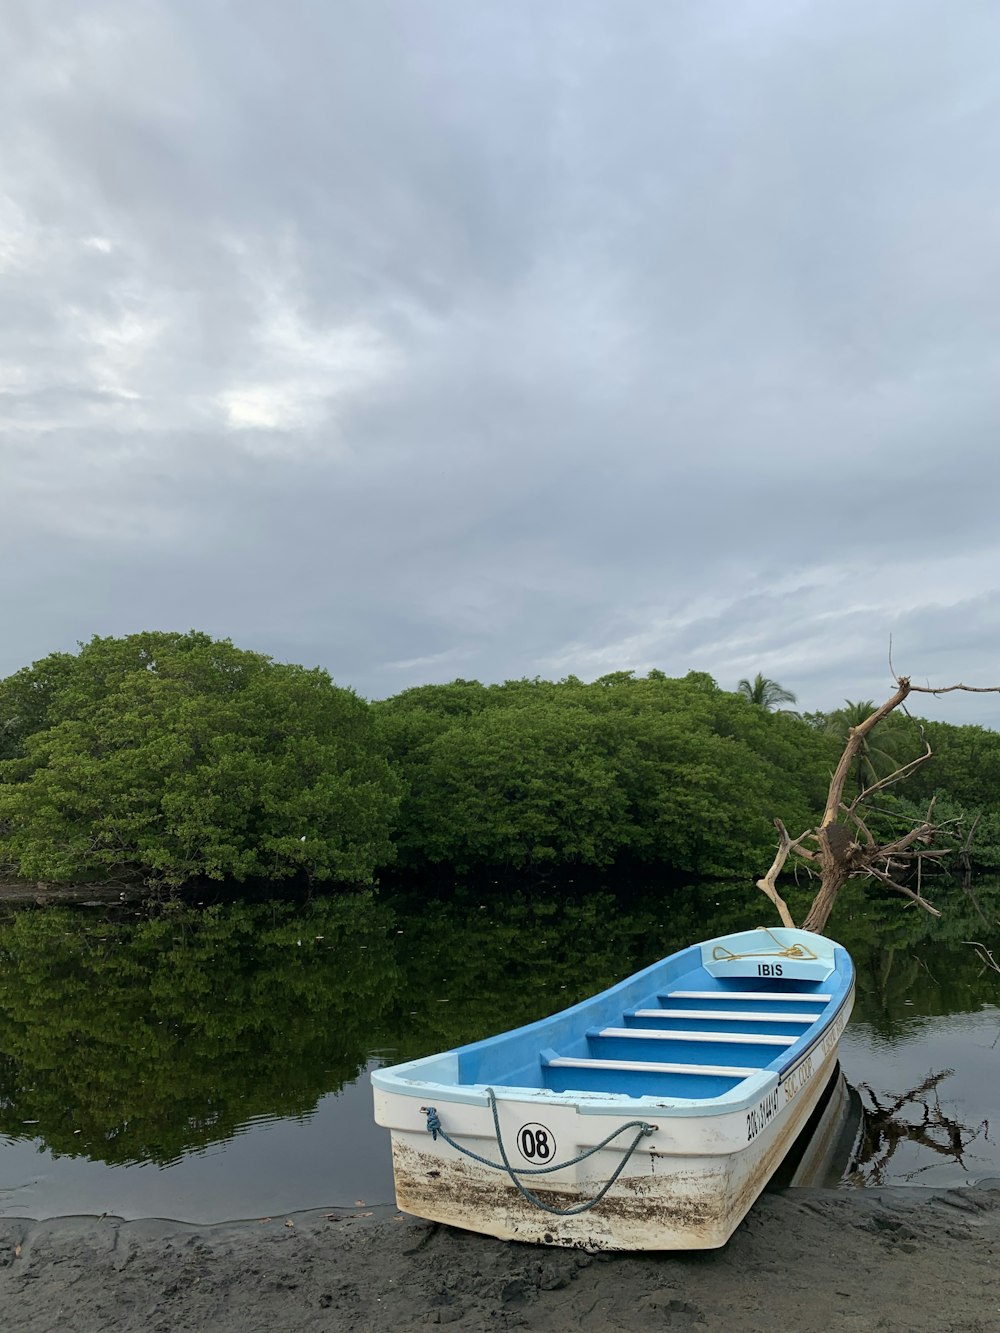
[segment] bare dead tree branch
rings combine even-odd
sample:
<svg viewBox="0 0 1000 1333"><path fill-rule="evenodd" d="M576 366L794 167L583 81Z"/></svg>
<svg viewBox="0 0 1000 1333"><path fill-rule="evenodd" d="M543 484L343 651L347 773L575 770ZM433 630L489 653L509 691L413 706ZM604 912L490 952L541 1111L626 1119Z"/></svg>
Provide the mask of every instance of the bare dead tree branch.
<svg viewBox="0 0 1000 1333"><path fill-rule="evenodd" d="M921 843L928 847L934 835L938 831L938 827L929 821L925 821L904 835L890 843L881 845L881 853L886 856L892 856L908 850L916 843Z"/></svg>
<svg viewBox="0 0 1000 1333"><path fill-rule="evenodd" d="M849 816L855 823L861 831L865 838L866 846L870 847L874 847L876 843L874 838L861 816L853 809L843 808L845 815Z"/></svg>
<svg viewBox="0 0 1000 1333"><path fill-rule="evenodd" d="M972 686L962 683L953 684L946 687L917 686L911 684L907 681L909 688L909 692L913 692L939 695L959 691L974 693L995 693L1000 692L1000 686L990 686L980 687ZM905 680L908 678L897 678L897 680Z"/></svg>
<svg viewBox="0 0 1000 1333"><path fill-rule="evenodd" d="M896 692L872 714L859 725L851 729L845 747L831 781L826 806L819 827L824 828L835 821L842 801L843 790L851 765L856 757L863 741L878 723L904 701L911 689L909 678L903 677L898 679Z"/></svg>
<svg viewBox="0 0 1000 1333"><path fill-rule="evenodd" d="M764 876L757 881L757 885L773 903L777 909L783 925L794 928L794 921L785 901L778 894L775 883L777 877L783 868L789 854L793 850L793 845L785 827L780 819L773 820L779 832L779 845L771 866Z"/></svg>
<svg viewBox="0 0 1000 1333"><path fill-rule="evenodd" d="M892 890L901 894L914 902L935 917L940 917L942 913L918 893L892 879L887 872L873 867L870 871L871 875Z"/></svg>
<svg viewBox="0 0 1000 1333"><path fill-rule="evenodd" d="M932 758L932 747L915 718L924 752L861 790L850 802L843 799L846 781L870 733L914 692L936 696L953 692L1000 693L1000 686L970 686L963 683L939 687L915 686L907 676L897 676L892 665L890 643L890 664L896 691L859 724L851 728L830 782L823 814L817 826L792 839L781 821L775 820L780 839L772 866L756 884L775 906L784 925L793 925L790 911L775 886L790 857L796 869L802 861L811 872L818 870L820 884L802 924L804 929L819 932L824 929L843 885L853 878L873 878L937 917L941 912L923 896L922 885L924 864L937 865L955 849L939 845L951 822L935 823L932 800L924 819L907 832L880 845L868 824L871 797L906 779ZM958 857L968 872L972 829ZM910 873L916 875L916 891L901 881Z"/></svg>
<svg viewBox="0 0 1000 1333"><path fill-rule="evenodd" d="M848 813L852 813L856 807L877 792L884 790L909 776L932 757L932 751L929 743L925 742L926 746L925 753L913 760L903 765L885 778L881 779L859 793L847 808Z"/></svg>

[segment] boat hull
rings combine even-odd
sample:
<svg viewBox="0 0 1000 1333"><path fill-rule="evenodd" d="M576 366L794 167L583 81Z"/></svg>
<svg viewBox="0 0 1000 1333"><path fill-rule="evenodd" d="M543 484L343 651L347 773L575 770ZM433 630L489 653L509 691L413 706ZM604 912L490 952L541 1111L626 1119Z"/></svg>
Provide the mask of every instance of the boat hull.
<svg viewBox="0 0 1000 1333"><path fill-rule="evenodd" d="M840 1036L849 1016L853 994L831 1026L787 1075L749 1107L709 1118L660 1115L646 1104L632 1113L656 1128L655 1133L640 1140L619 1178L594 1208L565 1217L542 1211L522 1195L506 1172L474 1162L427 1131L425 1104L376 1089L376 1120L390 1128L397 1207L418 1217L503 1239L591 1250L662 1250L719 1248L726 1243L774 1174L817 1105L836 1068ZM504 1144L515 1145L525 1125L544 1126L561 1158L587 1150L631 1116L625 1103L604 1114L580 1114L574 1107L503 1097L497 1105ZM613 1143L579 1164L541 1180L522 1175L523 1184L548 1206L566 1211L592 1200L616 1169L637 1131L627 1129ZM443 1103L437 1106L444 1129L482 1157L497 1159L497 1144L490 1107ZM510 1154L516 1173L516 1149Z"/></svg>
<svg viewBox="0 0 1000 1333"><path fill-rule="evenodd" d="M504 1239L599 1250L712 1249L724 1245L788 1154L831 1081L854 996L854 969L840 945L807 932L770 928L731 935L690 947L561 1013L493 1038L372 1073L376 1121L390 1130L397 1203L401 1210L430 1220Z"/></svg>

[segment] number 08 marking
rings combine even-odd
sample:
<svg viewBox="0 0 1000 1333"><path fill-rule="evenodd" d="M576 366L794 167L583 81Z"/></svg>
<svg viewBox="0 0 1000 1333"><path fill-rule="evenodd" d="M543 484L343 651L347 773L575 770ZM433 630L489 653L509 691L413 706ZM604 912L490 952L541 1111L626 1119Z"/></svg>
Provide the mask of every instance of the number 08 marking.
<svg viewBox="0 0 1000 1333"><path fill-rule="evenodd" d="M534 1122L524 1125L519 1131L517 1137L517 1146L522 1157L529 1162L539 1162L546 1163L554 1158L556 1149L555 1140L550 1130L543 1125Z"/></svg>

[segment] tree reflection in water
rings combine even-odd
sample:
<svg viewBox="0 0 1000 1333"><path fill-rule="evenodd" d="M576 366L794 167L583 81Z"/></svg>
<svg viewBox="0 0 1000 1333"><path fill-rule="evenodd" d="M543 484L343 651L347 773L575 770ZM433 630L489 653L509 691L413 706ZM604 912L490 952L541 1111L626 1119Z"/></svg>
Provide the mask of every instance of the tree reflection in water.
<svg viewBox="0 0 1000 1333"><path fill-rule="evenodd" d="M299 909L288 903L236 904L199 909L173 904L144 916L96 917L70 909L49 908L19 911L0 924L0 1136L37 1139L50 1152L113 1164L170 1163L186 1152L226 1140L253 1120L311 1116L321 1096L358 1077L368 1061L371 1028L391 1005L400 982L394 954L388 942L395 918L369 894L320 900Z"/></svg>
<svg viewBox="0 0 1000 1333"><path fill-rule="evenodd" d="M856 1158L848 1177L853 1183L871 1186L884 1184L890 1164L901 1144L912 1144L924 1153L934 1154L932 1160L906 1173L901 1179L911 1182L922 1173L934 1167L940 1158L947 1159L966 1169L965 1152L981 1135L989 1141L989 1123L986 1119L974 1128L963 1124L954 1116L946 1114L940 1103L940 1084L956 1072L952 1069L945 1069L928 1075L919 1085L903 1093L877 1093L865 1082L856 1085L863 1098L863 1118Z"/></svg>
<svg viewBox="0 0 1000 1333"><path fill-rule="evenodd" d="M307 1120L324 1097L357 1080L374 1052L393 1063L455 1046L554 1013L689 942L761 923L761 896L741 886L648 886L612 893L590 885L571 893L454 887L438 898L421 884L411 892L353 894L302 902L241 902L202 907L173 903L141 910L35 907L0 913L0 1143L31 1141L54 1154L120 1165L151 1162L163 1167L270 1119ZM851 1030L901 1053L911 1043L916 1019L932 1035L935 1016L976 1013L996 995L995 977L968 943L978 923L960 890L942 923L903 912L857 885L843 893L836 935L856 960L859 993ZM916 1083L906 1094L890 1093L870 1068L864 1092L867 1125L856 1183L901 1180L912 1152L916 1174L948 1157L960 1167L973 1139L989 1136L986 1122L973 1130L944 1114L936 1093L948 1070L917 1083L928 1066L917 1041L907 1072L889 1075L897 1085ZM978 886L978 901L991 916L1000 916L1000 888Z"/></svg>

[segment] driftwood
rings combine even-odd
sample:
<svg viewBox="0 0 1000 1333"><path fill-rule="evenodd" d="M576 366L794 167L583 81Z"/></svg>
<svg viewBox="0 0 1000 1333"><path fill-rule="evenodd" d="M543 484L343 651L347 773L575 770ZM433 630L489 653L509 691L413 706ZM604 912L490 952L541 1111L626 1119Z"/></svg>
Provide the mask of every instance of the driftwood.
<svg viewBox="0 0 1000 1333"><path fill-rule="evenodd" d="M774 820L780 838L773 863L756 885L774 904L784 926L796 924L775 885L790 856L806 864L811 873L819 878L819 887L802 924L803 929L822 933L841 889L852 878L873 878L935 916L941 913L922 894L923 865L941 861L952 850L938 844L945 828L933 819L933 800L923 821L898 838L879 844L866 826L865 813L870 798L906 778L933 757L931 748L921 730L924 753L859 792L851 801L845 801L844 790L849 773L868 734L913 693L940 694L955 692L998 693L1000 686L980 687L957 684L944 687L914 686L908 677L896 677L896 691L864 721L852 728L830 783L821 822L792 840L781 820Z"/></svg>

